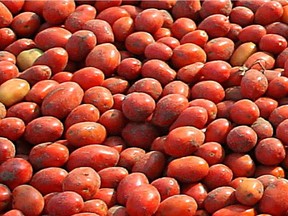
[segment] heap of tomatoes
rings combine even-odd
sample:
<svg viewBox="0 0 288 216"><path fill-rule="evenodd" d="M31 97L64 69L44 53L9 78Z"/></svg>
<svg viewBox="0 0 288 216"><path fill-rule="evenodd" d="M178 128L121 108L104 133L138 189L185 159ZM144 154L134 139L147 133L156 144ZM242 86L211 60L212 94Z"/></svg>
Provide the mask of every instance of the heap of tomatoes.
<svg viewBox="0 0 288 216"><path fill-rule="evenodd" d="M288 0L115 0L111 1L93 0L0 0L0 215L5 216L180 216L235 216L283 216L288 214L288 46Z"/></svg>

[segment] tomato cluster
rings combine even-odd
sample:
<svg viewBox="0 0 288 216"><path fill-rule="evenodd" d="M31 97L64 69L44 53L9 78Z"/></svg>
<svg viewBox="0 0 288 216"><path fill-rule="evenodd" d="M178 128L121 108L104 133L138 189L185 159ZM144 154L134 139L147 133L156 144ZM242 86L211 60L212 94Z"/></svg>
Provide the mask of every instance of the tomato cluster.
<svg viewBox="0 0 288 216"><path fill-rule="evenodd" d="M100 0L34 0L0 0L0 216L38 216L42 215L61 216L218 216L283 216L288 214L288 150L288 0L131 0L104 1Z"/></svg>

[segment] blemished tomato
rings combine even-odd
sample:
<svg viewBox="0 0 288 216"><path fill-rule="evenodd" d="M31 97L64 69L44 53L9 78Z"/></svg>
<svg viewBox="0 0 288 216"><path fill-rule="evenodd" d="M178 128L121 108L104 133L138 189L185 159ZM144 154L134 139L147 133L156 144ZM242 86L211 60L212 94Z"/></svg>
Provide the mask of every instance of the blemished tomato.
<svg viewBox="0 0 288 216"><path fill-rule="evenodd" d="M118 166L116 167L108 167L101 170L98 173L101 179L101 188L117 188L119 183L124 177L128 175L128 171L127 169L123 167Z"/></svg>
<svg viewBox="0 0 288 216"><path fill-rule="evenodd" d="M65 191L73 191L82 196L83 200L88 200L92 198L98 191L100 187L101 183L101 179L100 176L93 168L89 167L79 167L70 171L65 177L62 182L62 190Z"/></svg>
<svg viewBox="0 0 288 216"><path fill-rule="evenodd" d="M162 201L159 205L158 209L155 214L155 216L159 216L163 215L170 216L177 215L181 215L186 216L195 215L197 208L197 204L194 198L184 194L179 194L181 195L174 195Z"/></svg>
<svg viewBox="0 0 288 216"><path fill-rule="evenodd" d="M44 199L42 194L36 189L30 185L26 184L25 184L17 186L13 189L12 194L12 200L13 198L12 207L14 209L18 209L26 215L36 216L41 214L43 210L44 206ZM23 199L25 199L25 202L23 202Z"/></svg>
<svg viewBox="0 0 288 216"><path fill-rule="evenodd" d="M200 183L192 183L188 184L185 184L181 189L181 194L184 194L190 196L195 199L196 203L197 203L198 209L203 209L203 205L204 201L207 197L208 191L207 187L204 184Z"/></svg>
<svg viewBox="0 0 288 216"><path fill-rule="evenodd" d="M12 190L18 186L24 184L28 183L31 179L33 174L33 169L31 164L26 160L22 158L18 158L13 158L7 159L7 160L0 164L0 183L4 184L8 186L10 190Z"/></svg>
<svg viewBox="0 0 288 216"><path fill-rule="evenodd" d="M153 185L149 184L144 184L135 188L130 194L127 199L126 206L127 213L130 215L140 216L145 215L153 215L157 210L159 206L161 199L160 195L157 189Z"/></svg>
<svg viewBox="0 0 288 216"><path fill-rule="evenodd" d="M180 186L177 180L173 178L169 177L160 177L162 178L158 178L151 182L151 186L152 184L158 191L160 195L162 201L171 196L180 194Z"/></svg>

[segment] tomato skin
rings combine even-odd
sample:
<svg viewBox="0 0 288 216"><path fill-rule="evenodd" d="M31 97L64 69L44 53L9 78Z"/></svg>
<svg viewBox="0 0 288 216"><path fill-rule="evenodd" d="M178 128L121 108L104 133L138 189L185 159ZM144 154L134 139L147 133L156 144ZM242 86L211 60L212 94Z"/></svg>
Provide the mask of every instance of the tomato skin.
<svg viewBox="0 0 288 216"><path fill-rule="evenodd" d="M225 97L225 93L224 89L221 85L221 84L215 81L211 80L202 80L204 81L199 81L199 82L192 86L190 90L191 92L192 99L207 99L217 104L218 103L222 101Z"/></svg>
<svg viewBox="0 0 288 216"><path fill-rule="evenodd" d="M163 43L159 42L156 41L156 42L150 44L146 46L146 47L144 51L144 55L149 59L160 59L158 60L168 61L172 56L173 52L171 48L167 45Z"/></svg>
<svg viewBox="0 0 288 216"><path fill-rule="evenodd" d="M73 109L68 115L65 120L64 125L66 130L71 126L77 123L82 122L88 121L91 122L96 122L98 121L100 117L100 113L99 111L94 105L90 104L81 104Z"/></svg>
<svg viewBox="0 0 288 216"><path fill-rule="evenodd" d="M108 167L99 171L98 173L101 179L101 188L117 188L119 183L124 177L128 175L128 171L126 168L122 167Z"/></svg>
<svg viewBox="0 0 288 216"><path fill-rule="evenodd" d="M112 44L108 43L104 43L96 46L91 50L87 56L85 61L85 65L89 67L90 66L95 67L101 70L105 75L105 77L110 77L115 71L117 67L120 63L120 54L116 47Z"/></svg>
<svg viewBox="0 0 288 216"><path fill-rule="evenodd" d="M150 9L145 9L138 14L135 18L135 29L138 31L144 31L149 33L153 33L157 31L158 29L162 27L164 20L164 19L161 13L158 9L152 8L148 8ZM156 19L156 23L155 21Z"/></svg>
<svg viewBox="0 0 288 216"><path fill-rule="evenodd" d="M127 50L133 54L138 55L143 55L146 47L150 44L156 41L154 40L153 36L150 33L141 31L137 31L139 32L134 32L127 36L126 40L125 41L125 46Z"/></svg>
<svg viewBox="0 0 288 216"><path fill-rule="evenodd" d="M108 208L109 208L117 204L117 193L115 189L113 188L100 188L97 193L93 196L93 199L99 199L105 202Z"/></svg>
<svg viewBox="0 0 288 216"><path fill-rule="evenodd" d="M207 56L204 50L199 46L195 44L191 43L185 43L187 44L182 44L173 49L173 54L171 58L171 62L173 66L177 69L181 69L180 68L194 63L199 62L205 63L207 59Z"/></svg>
<svg viewBox="0 0 288 216"><path fill-rule="evenodd" d="M149 180L154 180L160 177L161 177L162 174L166 164L165 161L166 159L164 153L163 153L159 151L150 151L144 155L137 161L135 163L132 168L132 172L140 172L145 174Z"/></svg>
<svg viewBox="0 0 288 216"><path fill-rule="evenodd" d="M202 179L208 174L209 170L209 166L207 162L203 159L197 156L184 156L186 157L177 158L173 160L168 164L167 171L167 176L175 178L177 180L182 183L193 183L198 181Z"/></svg>
<svg viewBox="0 0 288 216"><path fill-rule="evenodd" d="M148 122L135 122L129 121L122 130L121 135L122 137L129 147L137 147L142 148L145 150L149 149L154 139L159 136L159 132L158 128L154 125Z"/></svg>
<svg viewBox="0 0 288 216"><path fill-rule="evenodd" d="M80 147L93 144L99 144L103 143L107 135L107 132L104 126L96 122L80 122L72 125L68 128L65 134L65 136L70 145L76 147Z"/></svg>
<svg viewBox="0 0 288 216"><path fill-rule="evenodd" d="M257 62L262 63L262 64L265 68L266 69L271 69L273 68L275 64L275 60L272 54L266 52L258 51L249 56L248 59L244 62L244 66L245 66L251 69L262 70L262 67L258 64L254 64Z"/></svg>
<svg viewBox="0 0 288 216"><path fill-rule="evenodd" d="M41 107L41 111L43 115L49 115L57 117L58 119L62 119L68 115L72 110L80 104L84 95L84 93L82 89L77 83L73 82L65 82L67 83L62 83L57 86L57 87L47 94L43 100ZM69 104L68 103L69 100Z"/></svg>
<svg viewBox="0 0 288 216"><path fill-rule="evenodd" d="M143 148L135 147L129 147L120 152L120 156L119 160L118 165L125 168L130 172L133 166L139 159L145 155L145 150L141 149Z"/></svg>
<svg viewBox="0 0 288 216"><path fill-rule="evenodd" d="M69 15L75 11L76 6L74 1L70 0L63 0L65 1L54 2L48 1L44 4L43 11L43 17L47 23L48 22L49 24L58 25L64 23L66 19Z"/></svg>
<svg viewBox="0 0 288 216"><path fill-rule="evenodd" d="M65 191L73 191L77 193L82 196L83 200L90 200L98 191L100 187L101 183L101 179L99 175L95 170L90 167L79 167L70 171L65 177L62 182L62 190Z"/></svg>
<svg viewBox="0 0 288 216"><path fill-rule="evenodd" d="M262 37L267 33L265 27L261 25L257 24L253 24L245 27L239 32L238 37L239 39L242 43L247 42L254 42L252 43L258 44Z"/></svg>
<svg viewBox="0 0 288 216"><path fill-rule="evenodd" d="M67 162L66 166L68 170L71 170L75 168L83 166L87 166L92 168L98 171L107 167L114 166L118 163L119 158L119 154L118 151L111 147L105 146L98 144L91 144L93 145L89 145L81 147L75 150L71 153ZM81 160L78 159L81 158Z"/></svg>
<svg viewBox="0 0 288 216"><path fill-rule="evenodd" d="M33 169L31 165L27 160L20 158L10 158L2 163L1 165L0 163L0 183L2 183L8 186L10 190L12 190L18 186L27 183L31 180L32 176Z"/></svg>
<svg viewBox="0 0 288 216"><path fill-rule="evenodd" d="M171 196L175 195L180 194L180 188L179 184L176 179L169 177L160 177L151 182L151 186L152 184L158 191L160 195L162 201Z"/></svg>
<svg viewBox="0 0 288 216"><path fill-rule="evenodd" d="M133 80L137 78L138 78L141 73L141 69L142 63L141 61L135 58L131 57L132 58L123 59L120 63L117 68L117 74L122 77L123 77L127 80Z"/></svg>
<svg viewBox="0 0 288 216"><path fill-rule="evenodd" d="M270 2L266 2L259 7L256 11L255 13L255 17L254 22L263 25L267 25L279 20L283 14L283 8L280 2L274 1ZM263 19L265 16L265 20ZM273 12L270 12L271 11Z"/></svg>
<svg viewBox="0 0 288 216"><path fill-rule="evenodd" d="M50 193L57 192L62 192L62 183L64 179L67 175L68 173L65 169L57 167L49 167L40 170L33 175L29 184L39 191L43 196Z"/></svg>
<svg viewBox="0 0 288 216"><path fill-rule="evenodd" d="M209 40L203 47L203 48L207 55L207 60L210 61L217 60L228 61L232 55L234 51L235 47L234 42L230 39L226 37L219 37Z"/></svg>
<svg viewBox="0 0 288 216"><path fill-rule="evenodd" d="M176 1L176 3L172 9L171 13L174 18L176 19L182 17L187 17L194 20L195 18L196 20L199 16L199 11L201 8L201 2L197 0L198 1L189 0L185 0L183 1Z"/></svg>
<svg viewBox="0 0 288 216"><path fill-rule="evenodd" d="M82 5L80 5L75 8L75 11L70 14L66 19L64 25L65 23L65 28L72 33L77 32L75 31L81 30L85 23L86 22L95 18L96 14L97 13L95 8L93 6L86 4Z"/></svg>
<svg viewBox="0 0 288 216"><path fill-rule="evenodd" d="M26 215L37 216L41 214L43 210L44 206L44 199L42 195L38 190L31 186L26 184L22 184L24 185L20 185L13 189L12 194L13 199L12 208L20 210L24 214ZM23 199L25 199L25 203L23 203Z"/></svg>
<svg viewBox="0 0 288 216"><path fill-rule="evenodd" d="M159 216L163 215L170 216L177 215L181 215L186 216L195 215L197 208L197 204L194 198L184 194L179 194L181 195L174 195L162 201L159 206L157 212L156 210L155 216Z"/></svg>
<svg viewBox="0 0 288 216"><path fill-rule="evenodd" d="M58 140L62 135L64 131L64 127L61 121L54 117L50 116L44 116L36 118L27 124L26 129L24 135L25 140L34 145L46 142L52 142ZM40 125L41 129L38 128Z"/></svg>
<svg viewBox="0 0 288 216"><path fill-rule="evenodd" d="M204 201L207 197L208 190L206 186L203 184L199 182L200 183L195 183L185 184L181 189L181 194L184 194L189 196L195 199L196 203L197 203L198 209L203 209L204 206L203 205Z"/></svg>
<svg viewBox="0 0 288 216"><path fill-rule="evenodd" d="M75 214L80 212L84 206L84 202L81 196L78 194L72 191L66 191L58 193L51 197L47 204L47 212L49 215L53 215L66 216Z"/></svg>
<svg viewBox="0 0 288 216"><path fill-rule="evenodd" d="M143 173L135 172L133 173L131 173L124 177L119 183L117 189L117 202L122 205L126 205L128 199L132 192L140 186L149 184L149 181L147 177Z"/></svg>
<svg viewBox="0 0 288 216"><path fill-rule="evenodd" d="M286 211L287 213L288 206L287 208L286 199L287 199L284 194L287 189L287 181L284 179L277 179L269 185L267 187L264 192L263 197L260 201L259 204L260 211L274 215L278 215L285 214ZM274 192L278 191L278 193L277 194ZM275 200L275 196L277 197ZM266 204L269 203L269 205Z"/></svg>
<svg viewBox="0 0 288 216"><path fill-rule="evenodd" d="M14 158L16 153L16 149L14 143L10 140L6 138L2 137L0 139L1 146L0 144L0 164L1 164L7 160L11 158Z"/></svg>
<svg viewBox="0 0 288 216"><path fill-rule="evenodd" d="M230 22L233 23L239 24L240 26L244 27L252 24L254 19L254 14L252 10L247 7L241 6L235 6L237 7L233 7L229 15Z"/></svg>
<svg viewBox="0 0 288 216"><path fill-rule="evenodd" d="M128 214L137 216L146 215L153 215L157 210L160 203L160 195L158 191L153 185L149 184L143 184L145 185L141 185L133 190L129 196L126 203L126 209Z"/></svg>
<svg viewBox="0 0 288 216"><path fill-rule="evenodd" d="M231 154L227 154L223 162L223 164L227 165L232 171L234 177L251 177L255 174L256 166L254 161L249 154L241 153L229 153Z"/></svg>
<svg viewBox="0 0 288 216"><path fill-rule="evenodd" d="M19 73L19 70L15 64L11 62L5 60L0 62L0 84L1 84L10 79L18 77ZM2 51L5 52L7 51Z"/></svg>
<svg viewBox="0 0 288 216"><path fill-rule="evenodd" d="M118 19L113 23L112 28L114 35L115 41L117 41L124 42L127 37L133 32L134 32L135 27L135 23L133 19L130 17L126 17L126 16Z"/></svg>
<svg viewBox="0 0 288 216"><path fill-rule="evenodd" d="M12 200L12 193L10 189L4 184L0 184L0 210L1 212L7 210Z"/></svg>
<svg viewBox="0 0 288 216"><path fill-rule="evenodd" d="M219 211L214 212L213 216L218 216L223 215L228 216L239 215L252 216L256 215L256 211L253 207L249 207L244 205L239 204L235 204L233 205L227 206L223 208L218 210Z"/></svg>
<svg viewBox="0 0 288 216"><path fill-rule="evenodd" d="M106 203L103 200L99 199L92 199L84 202L84 206L82 210L81 211L83 216L86 214L90 214L86 216L94 216L94 214L98 216L103 216L107 215L108 208ZM81 214L80 212L79 214Z"/></svg>
<svg viewBox="0 0 288 216"><path fill-rule="evenodd" d="M35 170L39 170L44 168L53 167L62 167L67 161L69 156L69 152L68 148L64 145L60 143L55 142L55 143L48 142L46 143L41 143L34 146L30 151L28 158L30 162Z"/></svg>
<svg viewBox="0 0 288 216"><path fill-rule="evenodd" d="M94 35L96 36L97 44L110 43L114 42L115 39L112 27L109 23L104 20L98 19L92 19L85 22L82 28L83 30L87 30L93 32Z"/></svg>
<svg viewBox="0 0 288 216"><path fill-rule="evenodd" d="M188 99L182 95L178 94L169 94L163 97L157 102L156 107L151 120L154 125L162 127L167 127L172 125L173 123L184 109L188 107Z"/></svg>
<svg viewBox="0 0 288 216"><path fill-rule="evenodd" d="M251 126L251 128L256 132L259 141L263 139L272 137L274 133L274 129L270 122L261 117L259 117Z"/></svg>
<svg viewBox="0 0 288 216"><path fill-rule="evenodd" d="M4 3L0 2L0 7L1 17L0 24L0 28L8 27L12 22L13 20L13 16L9 9L6 7Z"/></svg>
<svg viewBox="0 0 288 216"><path fill-rule="evenodd" d="M208 192L207 196L203 203L204 208L208 213L212 214L222 208L230 205L236 204L237 201L235 195L235 189L229 186L222 186L217 188L216 188Z"/></svg>
<svg viewBox="0 0 288 216"><path fill-rule="evenodd" d="M270 114L268 119L271 124L276 128L277 128L279 124L285 120L287 115L288 115L287 111L288 109L288 105L281 105L277 107L270 113L272 114Z"/></svg>
<svg viewBox="0 0 288 216"><path fill-rule="evenodd" d="M12 141L15 141L22 137L26 128L23 120L17 117L7 117L5 118L0 120L0 136L3 137L7 138Z"/></svg>
<svg viewBox="0 0 288 216"><path fill-rule="evenodd" d="M173 157L181 157L190 155L196 151L204 142L205 136L204 138L204 133L200 130L192 126L181 126L174 129L173 129L169 132L165 141L164 149L165 153Z"/></svg>

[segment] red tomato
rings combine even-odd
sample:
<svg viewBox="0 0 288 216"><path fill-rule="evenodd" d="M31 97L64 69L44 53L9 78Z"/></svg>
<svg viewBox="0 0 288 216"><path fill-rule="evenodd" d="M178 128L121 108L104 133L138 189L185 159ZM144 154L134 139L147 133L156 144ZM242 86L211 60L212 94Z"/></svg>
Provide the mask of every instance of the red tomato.
<svg viewBox="0 0 288 216"><path fill-rule="evenodd" d="M124 177L128 175L128 171L126 168L122 167L108 167L99 171L98 173L101 179L101 188L117 188L119 184L119 183Z"/></svg>
<svg viewBox="0 0 288 216"><path fill-rule="evenodd" d="M157 212L156 210L155 216L166 215L166 216L181 215L186 216L195 215L197 208L197 204L195 200L195 199L187 195L181 194L179 195L174 195L162 201L159 206Z"/></svg>
<svg viewBox="0 0 288 216"><path fill-rule="evenodd" d="M25 122L21 119L17 117L7 117L0 120L0 136L8 139L12 141L16 141L17 140L24 135L24 131L28 128L26 127L25 126Z"/></svg>
<svg viewBox="0 0 288 216"><path fill-rule="evenodd" d="M78 213L81 214L84 216L86 214L90 214L86 216L105 216L107 215L108 207L106 203L103 200L99 199L92 199L84 202L84 206L81 211L82 213ZM96 214L93 214L94 213Z"/></svg>
<svg viewBox="0 0 288 216"><path fill-rule="evenodd" d="M198 209L202 209L203 207L204 200L206 199L208 191L205 185L199 182L200 183L195 183L185 184L181 189L181 193L185 195L187 195L195 199L196 203L197 203Z"/></svg>
<svg viewBox="0 0 288 216"><path fill-rule="evenodd" d="M7 27L12 23L13 17L13 16L10 10L6 7L4 3L0 2L0 9L1 15L0 24L0 28Z"/></svg>
<svg viewBox="0 0 288 216"><path fill-rule="evenodd" d="M125 168L130 172L133 166L136 162L137 161L145 155L145 150L141 149L143 148L133 147L129 147L120 152L120 156L119 160L118 165Z"/></svg>
<svg viewBox="0 0 288 216"><path fill-rule="evenodd" d="M8 186L10 190L12 190L18 186L24 184L28 183L31 179L32 178L33 170L32 166L27 160L20 158L10 158L0 164L0 183L2 183Z"/></svg>
<svg viewBox="0 0 288 216"><path fill-rule="evenodd" d="M1 145L0 146L0 164L1 164L7 160L11 158L14 158L16 153L16 149L14 143L8 139L3 137L1 137L0 140Z"/></svg>
<svg viewBox="0 0 288 216"><path fill-rule="evenodd" d="M99 175L95 170L90 167L79 167L70 171L65 177L62 182L62 190L65 191L73 191L82 196L83 200L90 200L98 191L100 187L101 183L101 179Z"/></svg>
<svg viewBox="0 0 288 216"><path fill-rule="evenodd" d="M126 205L127 213L131 215L137 216L148 215L153 215L157 210L160 203L160 195L158 191L153 185L149 184L143 184L134 189L130 194L127 200Z"/></svg>
<svg viewBox="0 0 288 216"><path fill-rule="evenodd" d="M0 84L1 84L10 79L15 78L19 75L19 70L15 64L11 62L3 60L3 61L0 62Z"/></svg>
<svg viewBox="0 0 288 216"><path fill-rule="evenodd" d="M62 183L64 179L67 175L68 173L65 169L58 167L49 167L40 170L34 174L29 183L32 186L40 192L43 196L50 193L57 192L62 192Z"/></svg>
<svg viewBox="0 0 288 216"><path fill-rule="evenodd" d="M171 196L180 194L180 186L176 179L169 177L160 177L151 182L151 186L152 184L158 191L160 195L162 201Z"/></svg>
<svg viewBox="0 0 288 216"><path fill-rule="evenodd" d="M12 207L14 209L18 209L26 215L37 216L41 214L44 208L44 199L42 195L38 190L31 186L26 184L22 184L24 185L20 185L13 189L12 196L13 200ZM22 201L25 199L25 202Z"/></svg>
<svg viewBox="0 0 288 216"><path fill-rule="evenodd" d="M70 155L66 165L68 170L73 170L74 168L81 167L85 166L93 168L97 171L108 167L115 166L118 162L119 158L119 154L118 151L111 147L106 146L98 144L91 144L93 145L89 145L81 147L73 151Z"/></svg>
<svg viewBox="0 0 288 216"><path fill-rule="evenodd" d="M142 11L136 16L134 21L135 23L135 29L138 31L143 31L151 33L157 32L156 31L163 26L164 19L161 12L157 9L153 8L149 8Z"/></svg>
<svg viewBox="0 0 288 216"><path fill-rule="evenodd" d="M10 189L4 184L0 184L0 211L2 212L6 210L8 210L8 208L12 200L12 194Z"/></svg>
<svg viewBox="0 0 288 216"><path fill-rule="evenodd" d="M44 168L53 167L62 167L67 161L69 157L69 152L68 148L64 145L56 142L54 143L48 142L46 143L41 143L33 147L30 152L28 158L31 163L32 164L34 169L39 170Z"/></svg>
<svg viewBox="0 0 288 216"><path fill-rule="evenodd" d="M200 146L199 147L194 153L195 156L198 156L206 160L206 161L209 165L210 166L216 164L222 163L225 157L225 149L219 143L210 141L212 142L206 142Z"/></svg>

